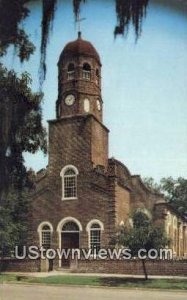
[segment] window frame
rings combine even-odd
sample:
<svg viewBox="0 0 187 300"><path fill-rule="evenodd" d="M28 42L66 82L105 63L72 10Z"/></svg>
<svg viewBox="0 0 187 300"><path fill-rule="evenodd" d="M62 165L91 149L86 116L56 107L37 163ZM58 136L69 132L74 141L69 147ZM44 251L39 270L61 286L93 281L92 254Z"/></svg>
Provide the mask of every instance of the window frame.
<svg viewBox="0 0 187 300"><path fill-rule="evenodd" d="M82 70L82 77L84 80L91 81L91 67L89 63L85 62L83 65Z"/></svg>
<svg viewBox="0 0 187 300"><path fill-rule="evenodd" d="M75 67L74 63L70 63L68 64L67 73L67 80L70 81L75 79ZM70 69L70 66L72 66L74 67Z"/></svg>
<svg viewBox="0 0 187 300"><path fill-rule="evenodd" d="M50 222L46 221L45 221L41 223L40 224L38 227L37 231L39 235L39 243L40 247L42 247L47 250L48 249L51 247L52 243L52 241L53 227ZM50 233L50 246L49 248L45 248L43 245L43 233L45 232ZM50 228L46 230L42 228L45 226L47 226Z"/></svg>
<svg viewBox="0 0 187 300"><path fill-rule="evenodd" d="M77 168L75 166L71 165L68 165L64 167L61 171L60 175L62 179L62 198L63 202L65 200L74 200L78 199L77 191L78 193L77 184L77 177L79 173ZM67 177L72 178L70 177L75 177L75 196L65 197L65 178L67 178ZM66 177L65 176L65 174L68 169L72 169L74 171L75 175L70 175Z"/></svg>
<svg viewBox="0 0 187 300"><path fill-rule="evenodd" d="M90 228L90 234L89 239L90 239L89 243L90 247L89 247L93 252L96 248L96 253L98 253L101 248L101 228L99 224L97 223L93 223L91 227ZM97 225L99 226L95 228L91 228L95 225Z"/></svg>
<svg viewBox="0 0 187 300"><path fill-rule="evenodd" d="M90 250L91 248L91 231L93 230L93 231L95 230L100 231L100 248L101 250L102 242L102 233L104 230L104 226L102 222L100 220L96 219L92 219L87 225L86 228L87 233L88 231L88 246ZM91 229L93 228L91 227L95 224L96 224L100 227L97 229L95 227L95 229ZM92 254L93 256L93 253Z"/></svg>

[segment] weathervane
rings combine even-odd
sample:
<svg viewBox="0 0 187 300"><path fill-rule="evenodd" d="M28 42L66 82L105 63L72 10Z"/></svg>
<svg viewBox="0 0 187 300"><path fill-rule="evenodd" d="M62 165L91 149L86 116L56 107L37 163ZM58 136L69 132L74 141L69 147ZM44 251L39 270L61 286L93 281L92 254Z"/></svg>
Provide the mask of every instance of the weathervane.
<svg viewBox="0 0 187 300"><path fill-rule="evenodd" d="M78 32L79 38L81 35L81 22L87 19L85 18L80 18L80 13L79 11L76 18L76 22L78 26Z"/></svg>

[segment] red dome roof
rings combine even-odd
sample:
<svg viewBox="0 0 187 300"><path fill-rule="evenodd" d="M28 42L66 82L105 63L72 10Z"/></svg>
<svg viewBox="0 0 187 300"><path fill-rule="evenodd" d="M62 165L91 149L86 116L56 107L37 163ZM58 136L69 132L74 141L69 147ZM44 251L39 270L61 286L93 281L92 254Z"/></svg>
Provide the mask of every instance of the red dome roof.
<svg viewBox="0 0 187 300"><path fill-rule="evenodd" d="M93 45L89 42L82 39L79 33L79 36L77 40L70 42L65 46L61 54L60 59L60 61L63 57L68 55L73 56L81 55L93 57L101 64L99 55Z"/></svg>

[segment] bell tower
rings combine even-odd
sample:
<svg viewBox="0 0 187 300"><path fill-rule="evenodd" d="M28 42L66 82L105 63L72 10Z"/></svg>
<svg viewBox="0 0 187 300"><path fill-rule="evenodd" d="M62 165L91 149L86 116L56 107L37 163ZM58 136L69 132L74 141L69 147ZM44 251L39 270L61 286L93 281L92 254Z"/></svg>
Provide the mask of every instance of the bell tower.
<svg viewBox="0 0 187 300"><path fill-rule="evenodd" d="M58 64L59 73L58 80L58 99L56 103L56 115L58 119L68 116L92 114L98 121L102 122L102 107L103 105L101 93L101 64L99 55L94 47L90 42L83 40L81 36L81 32L78 32L78 38L74 41L68 43L64 48L60 56Z"/></svg>
<svg viewBox="0 0 187 300"><path fill-rule="evenodd" d="M102 124L103 106L101 91L101 63L99 55L94 47L90 42L83 40L79 31L77 39L66 44L59 58L58 67L59 74L58 79L58 98L56 102L56 120L49 120L49 173L53 176L60 174L61 169L67 165L74 165L79 171L84 173L97 168L106 172L108 167L108 134L109 130Z"/></svg>

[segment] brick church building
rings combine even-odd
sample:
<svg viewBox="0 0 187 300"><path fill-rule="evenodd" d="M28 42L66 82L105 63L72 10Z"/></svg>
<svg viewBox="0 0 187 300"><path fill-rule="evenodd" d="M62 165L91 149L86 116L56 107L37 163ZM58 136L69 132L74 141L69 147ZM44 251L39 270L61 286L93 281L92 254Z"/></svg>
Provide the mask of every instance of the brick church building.
<svg viewBox="0 0 187 300"><path fill-rule="evenodd" d="M82 39L80 32L78 38L65 46L60 56L58 64L59 73L58 80L58 98L56 104L56 119L49 121L49 163L47 168L40 171L36 174L36 186L32 196L32 208L31 215L32 219L30 236L33 245L55 248L99 248L107 247L118 226L130 222L131 213L136 209L140 209L152 217L153 221L164 225L168 235L172 240L174 255L180 257L187 255L187 225L168 205L161 194L154 193L145 186L139 175L132 175L126 166L121 162L108 156L108 142L109 130L103 123L103 102L101 90L101 61L98 53L91 43ZM67 266L67 262L59 260L54 263L53 268Z"/></svg>

